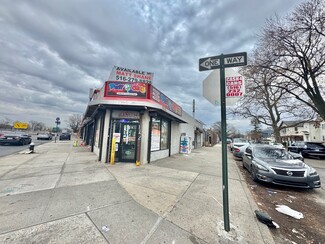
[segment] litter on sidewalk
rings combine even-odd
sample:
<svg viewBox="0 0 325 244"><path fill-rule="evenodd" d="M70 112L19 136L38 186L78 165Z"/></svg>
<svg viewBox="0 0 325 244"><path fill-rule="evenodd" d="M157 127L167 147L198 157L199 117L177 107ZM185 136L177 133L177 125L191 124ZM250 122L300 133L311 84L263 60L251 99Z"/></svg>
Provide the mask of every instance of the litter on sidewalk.
<svg viewBox="0 0 325 244"><path fill-rule="evenodd" d="M255 213L258 220L264 224L265 224L269 227L274 228L279 228L279 225L275 222L273 220L268 214L259 210L255 210Z"/></svg>
<svg viewBox="0 0 325 244"><path fill-rule="evenodd" d="M102 225L102 230L106 232L108 232L110 230L105 224L103 227Z"/></svg>

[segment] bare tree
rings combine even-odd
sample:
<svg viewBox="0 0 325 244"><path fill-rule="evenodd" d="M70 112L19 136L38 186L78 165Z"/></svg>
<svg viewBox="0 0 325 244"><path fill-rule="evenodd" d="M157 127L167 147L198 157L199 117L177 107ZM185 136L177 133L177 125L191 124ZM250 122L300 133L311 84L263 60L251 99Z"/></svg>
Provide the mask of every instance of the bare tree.
<svg viewBox="0 0 325 244"><path fill-rule="evenodd" d="M13 121L10 119L6 117L0 121L0 129L9 130L11 130L13 127Z"/></svg>
<svg viewBox="0 0 325 244"><path fill-rule="evenodd" d="M252 118L251 121L251 125L253 126L253 130L250 131L251 139L255 141L260 141L262 136L261 124L257 118Z"/></svg>
<svg viewBox="0 0 325 244"><path fill-rule="evenodd" d="M241 134L234 126L230 125L227 124L227 131L226 129L227 138L232 138L239 137L243 136ZM214 123L213 124L211 129L217 134L220 139L222 135L221 126L221 122L219 121Z"/></svg>
<svg viewBox="0 0 325 244"><path fill-rule="evenodd" d="M79 114L74 114L72 115L68 118L67 123L69 126L73 131L73 132L77 132L82 121L82 116Z"/></svg>
<svg viewBox="0 0 325 244"><path fill-rule="evenodd" d="M35 131L41 131L46 130L46 125L42 122L32 120L30 121L29 122L30 130Z"/></svg>
<svg viewBox="0 0 325 244"><path fill-rule="evenodd" d="M283 121L286 120L295 120L300 119L300 121L305 120L310 120L314 114L312 110L301 105L301 103L296 101L289 96L285 89L273 85L279 79L279 75L272 70L261 67L257 61L260 59L260 55L257 51L248 65L241 70L242 74L246 77L246 93L244 97L240 99L235 108L230 109L228 113L237 116L248 119L254 122L254 124L262 124L273 128L275 140L281 143L280 130L284 128Z"/></svg>
<svg viewBox="0 0 325 244"><path fill-rule="evenodd" d="M324 56L325 50L325 2L322 0L311 0L301 4L289 15L284 18L275 17L268 20L262 34L256 51L260 54L257 61L260 67L273 71L279 76L273 86L282 89L292 97L308 106L325 120L325 103L324 99L325 95L325 60Z"/></svg>

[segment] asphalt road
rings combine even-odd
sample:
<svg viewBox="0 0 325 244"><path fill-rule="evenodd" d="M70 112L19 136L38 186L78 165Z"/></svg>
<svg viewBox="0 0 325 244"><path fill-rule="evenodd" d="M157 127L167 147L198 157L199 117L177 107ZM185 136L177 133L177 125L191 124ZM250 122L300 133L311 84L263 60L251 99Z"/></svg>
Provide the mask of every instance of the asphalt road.
<svg viewBox="0 0 325 244"><path fill-rule="evenodd" d="M5 145L7 146L0 145L0 157L12 154L25 150L29 148L29 145L23 145L25 146L17 145L11 146ZM35 146L42 144L47 143L50 141L44 140L37 140L37 136L36 135L32 135L32 143L33 141ZM54 142L54 139L53 140Z"/></svg>

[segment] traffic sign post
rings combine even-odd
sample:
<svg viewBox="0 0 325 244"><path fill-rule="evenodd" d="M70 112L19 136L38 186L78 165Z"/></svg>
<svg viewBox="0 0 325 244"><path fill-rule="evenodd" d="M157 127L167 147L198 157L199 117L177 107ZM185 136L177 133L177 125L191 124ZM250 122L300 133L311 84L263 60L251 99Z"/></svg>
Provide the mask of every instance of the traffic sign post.
<svg viewBox="0 0 325 244"><path fill-rule="evenodd" d="M56 144L56 141L58 133L58 126L61 122L60 123L60 119L58 116L55 121L56 125L56 128L55 141Z"/></svg>
<svg viewBox="0 0 325 244"><path fill-rule="evenodd" d="M226 117L226 96L225 73L225 68L232 67L243 66L247 64L247 55L246 51L241 53L236 53L230 54L203 58L199 59L199 71L203 71L215 69L220 69L220 86L221 120L221 131L222 139L221 137L222 145L222 164L223 202L224 225L224 229L228 232L230 231L229 212L228 187L228 171L227 154Z"/></svg>

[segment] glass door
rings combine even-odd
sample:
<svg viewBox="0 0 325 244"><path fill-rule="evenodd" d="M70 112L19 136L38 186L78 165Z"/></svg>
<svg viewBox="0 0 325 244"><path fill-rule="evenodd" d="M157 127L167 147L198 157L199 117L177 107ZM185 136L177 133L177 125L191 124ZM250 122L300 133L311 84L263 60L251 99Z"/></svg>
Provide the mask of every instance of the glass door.
<svg viewBox="0 0 325 244"><path fill-rule="evenodd" d="M135 162L136 160L137 145L137 141L138 129L139 125L137 124L121 123L121 141L119 153L120 153L120 160L118 161L125 162Z"/></svg>

